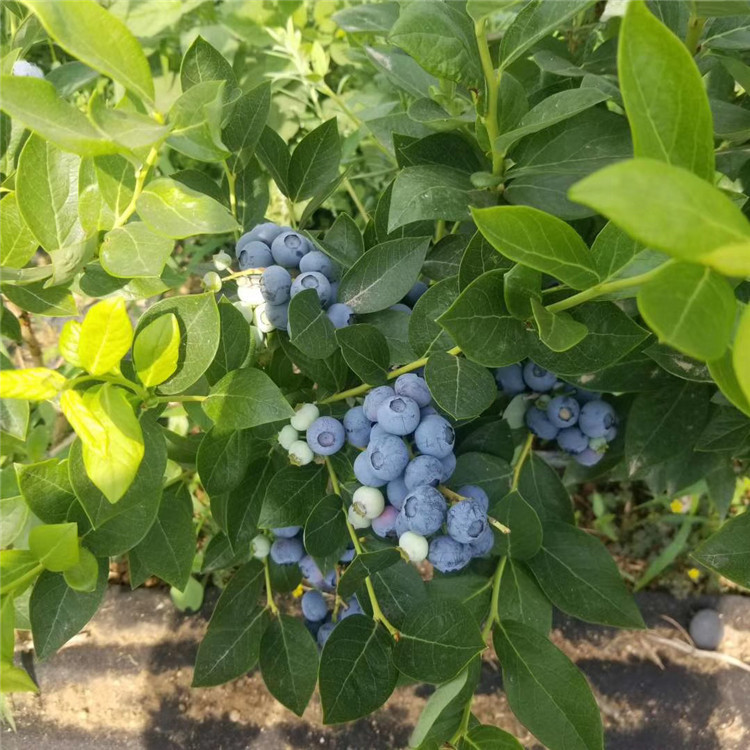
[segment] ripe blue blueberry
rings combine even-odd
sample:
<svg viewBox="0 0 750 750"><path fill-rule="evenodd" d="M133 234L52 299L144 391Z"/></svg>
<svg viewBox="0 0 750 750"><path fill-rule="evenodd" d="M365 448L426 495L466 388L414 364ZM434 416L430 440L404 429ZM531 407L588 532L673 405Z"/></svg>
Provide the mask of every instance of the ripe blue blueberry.
<svg viewBox="0 0 750 750"><path fill-rule="evenodd" d="M306 435L306 439L311 450L318 455L328 456L337 452L343 447L345 440L345 431L343 426L339 420L329 416L326 416L317 418L308 429Z"/></svg>
<svg viewBox="0 0 750 750"><path fill-rule="evenodd" d="M577 422L579 417L580 409L578 401L570 396L555 396L549 403L547 409L547 416L550 422L556 427L562 429L574 426Z"/></svg>
<svg viewBox="0 0 750 750"><path fill-rule="evenodd" d="M419 299L428 289L428 285L421 281L417 281L409 291L403 300L410 306L413 307Z"/></svg>
<svg viewBox="0 0 750 750"><path fill-rule="evenodd" d="M298 563L305 554L302 542L296 538L277 538L271 546L270 555L273 561L278 564L291 564Z"/></svg>
<svg viewBox="0 0 750 750"><path fill-rule="evenodd" d="M572 395L580 404L584 404L590 401L597 400L601 399L601 394L597 392L593 392L579 387L575 387Z"/></svg>
<svg viewBox="0 0 750 750"><path fill-rule="evenodd" d="M557 380L556 376L533 362L529 360L523 368L523 378L528 387L537 392L546 392L552 389Z"/></svg>
<svg viewBox="0 0 750 750"><path fill-rule="evenodd" d="M488 524L486 512L477 501L469 499L458 502L449 509L447 515L447 531L452 538L461 543L469 543L477 540L484 532Z"/></svg>
<svg viewBox="0 0 750 750"><path fill-rule="evenodd" d="M347 600L347 607L339 612L339 620L342 620L357 614L364 614L355 594Z"/></svg>
<svg viewBox="0 0 750 750"><path fill-rule="evenodd" d="M575 426L561 430L557 436L557 442L559 447L564 451L570 454L575 455L579 454L588 448L588 438Z"/></svg>
<svg viewBox="0 0 750 750"><path fill-rule="evenodd" d="M263 242L270 247L273 242L282 232L291 231L290 227L280 226L271 222L266 222L255 226L251 231L243 235L238 242L239 245L246 237L250 241L258 240Z"/></svg>
<svg viewBox="0 0 750 750"><path fill-rule="evenodd" d="M397 395L406 396L414 400L420 408L429 406L431 399L431 394L425 380L414 373L407 373L398 377L394 384L394 390Z"/></svg>
<svg viewBox="0 0 750 750"><path fill-rule="evenodd" d="M372 520L371 528L376 535L383 538L393 534L395 530L395 525L399 512L396 507L388 505L378 517Z"/></svg>
<svg viewBox="0 0 750 750"><path fill-rule="evenodd" d="M365 454L373 474L385 483L399 477L404 471L409 461L408 449L401 438L394 435L386 435L374 441L372 439Z"/></svg>
<svg viewBox="0 0 750 750"><path fill-rule="evenodd" d="M391 504L393 506L400 510L402 509L404 500L409 493L409 489L407 488L403 477L399 477L388 482L386 491L388 500Z"/></svg>
<svg viewBox="0 0 750 750"><path fill-rule="evenodd" d="M523 371L520 364L514 364L508 366L495 369L494 374L496 382L505 394L512 397L526 390L526 384L523 377Z"/></svg>
<svg viewBox="0 0 750 750"><path fill-rule="evenodd" d="M354 558L355 554L355 549L351 545L342 554L339 559L339 563L347 563L351 562Z"/></svg>
<svg viewBox="0 0 750 750"><path fill-rule="evenodd" d="M387 308L394 311L405 312L410 315L412 312L411 308L406 305L402 303L397 303Z"/></svg>
<svg viewBox="0 0 750 750"><path fill-rule="evenodd" d="M273 257L267 246L261 242L248 242L241 248L237 247L237 254L240 270L245 270L253 268L265 268L273 265Z"/></svg>
<svg viewBox="0 0 750 750"><path fill-rule="evenodd" d="M428 559L437 570L443 573L448 573L456 571L466 566L472 557L472 553L469 545L458 542L449 536L438 536L430 541L429 548Z"/></svg>
<svg viewBox="0 0 750 750"><path fill-rule="evenodd" d="M317 641L320 648L323 648L335 628L337 623L331 622L325 622L319 629L316 636Z"/></svg>
<svg viewBox="0 0 750 750"><path fill-rule="evenodd" d="M336 329L347 327L353 324L355 320L355 315L353 309L349 306L343 303L336 302L330 305L326 314Z"/></svg>
<svg viewBox="0 0 750 750"><path fill-rule="evenodd" d="M338 292L340 284L337 280L330 283L330 290L331 288L330 296L330 300L328 304L328 308L338 301Z"/></svg>
<svg viewBox="0 0 750 750"><path fill-rule="evenodd" d="M288 301L277 305L266 303L264 308L267 321L277 329L286 329L289 321L288 314Z"/></svg>
<svg viewBox="0 0 750 750"><path fill-rule="evenodd" d="M574 456L574 460L578 463L586 467L590 467L595 465L600 462L605 453L596 451L591 448L586 448L584 451Z"/></svg>
<svg viewBox="0 0 750 750"><path fill-rule="evenodd" d="M380 406L386 399L395 395L394 390L389 386L381 386L371 390L364 399L363 406L364 413L371 422L377 421L377 412Z"/></svg>
<svg viewBox="0 0 750 750"><path fill-rule="evenodd" d="M472 499L478 503L485 513L487 513L489 506L489 499L487 494L481 487L473 485L463 485L458 490L458 494L466 498Z"/></svg>
<svg viewBox="0 0 750 750"><path fill-rule="evenodd" d="M302 530L302 526L291 526L287 527L274 528L271 530L276 538L293 538Z"/></svg>
<svg viewBox="0 0 750 750"><path fill-rule="evenodd" d="M301 272L314 271L321 273L331 282L335 281L338 276L338 271L332 260L324 253L318 250L313 250L308 253L300 260L299 267Z"/></svg>
<svg viewBox="0 0 750 750"><path fill-rule="evenodd" d="M420 409L421 420L428 416L433 416L431 415L439 416L438 412L431 404Z"/></svg>
<svg viewBox="0 0 750 750"><path fill-rule="evenodd" d="M380 487L385 485L387 480L382 479L375 474L371 466L367 452L362 452L356 458L353 465L353 469L356 479L361 485L373 487Z"/></svg>
<svg viewBox="0 0 750 750"><path fill-rule="evenodd" d="M402 508L397 517L394 528L395 536L400 539L403 534L409 532L408 520L404 514Z"/></svg>
<svg viewBox="0 0 750 750"><path fill-rule="evenodd" d="M324 596L318 591L312 590L304 593L301 599L301 606L302 612L305 618L310 621L315 622L324 620L328 613L328 608Z"/></svg>
<svg viewBox="0 0 750 750"><path fill-rule="evenodd" d="M428 485L436 488L442 480L443 466L440 459L427 455L419 455L410 461L406 468L404 475L404 481L408 489L412 490L421 485Z"/></svg>
<svg viewBox="0 0 750 750"><path fill-rule="evenodd" d="M322 306L330 300L330 284L326 278L321 274L317 272L301 273L293 282L290 291L290 295L292 298L302 291L309 289L315 290Z"/></svg>
<svg viewBox="0 0 750 750"><path fill-rule="evenodd" d="M309 555L305 555L298 561L298 566L303 577L308 580L311 585L317 588L320 588L324 586L324 577L322 572L313 558Z"/></svg>
<svg viewBox="0 0 750 750"><path fill-rule="evenodd" d="M420 453L434 456L438 458L444 458L453 451L455 440L455 434L453 428L447 420L439 416L428 416L421 421L415 432L414 438L415 444Z"/></svg>
<svg viewBox="0 0 750 750"><path fill-rule="evenodd" d="M292 278L287 269L277 265L273 265L266 268L260 279L260 285L261 293L266 301L270 304L275 305L280 305L289 301L292 282Z"/></svg>
<svg viewBox="0 0 750 750"><path fill-rule="evenodd" d="M490 525L488 524L484 532L475 540L468 545L471 551L473 557L482 557L488 554L491 550L494 544L494 534Z"/></svg>
<svg viewBox="0 0 750 750"><path fill-rule="evenodd" d="M612 442L617 437L618 431L616 425L612 425L605 433L603 437L607 442Z"/></svg>
<svg viewBox="0 0 750 750"><path fill-rule="evenodd" d="M443 472L441 480L444 483L449 480L456 468L457 460L454 453L450 453L440 460L443 467Z"/></svg>
<svg viewBox="0 0 750 750"><path fill-rule="evenodd" d="M404 436L412 433L420 423L420 409L416 401L406 396L395 395L384 400L378 409L377 416L378 423L388 432L395 435Z"/></svg>
<svg viewBox="0 0 750 750"><path fill-rule="evenodd" d="M724 633L724 626L720 616L716 610L705 608L698 611L692 618L689 625L689 629L690 635L697 647L701 649L712 650L716 650L723 639Z"/></svg>
<svg viewBox="0 0 750 750"><path fill-rule="evenodd" d="M526 411L525 418L526 424L530 431L542 439L547 440L552 440L557 436L559 429L550 422L545 411L540 410L536 406L532 406Z"/></svg>
<svg viewBox="0 0 750 750"><path fill-rule="evenodd" d="M286 267L298 267L299 263L303 256L310 252L311 248L310 244L304 236L293 231L286 231L279 234L273 241L271 245L271 251L275 262L279 265Z"/></svg>
<svg viewBox="0 0 750 750"><path fill-rule="evenodd" d="M348 410L344 416L343 421L347 442L352 445L359 448L366 448L370 439L371 423L366 417L362 406L357 406Z"/></svg>
<svg viewBox="0 0 750 750"><path fill-rule="evenodd" d="M425 536L432 535L440 529L445 519L447 505L440 491L428 486L421 486L410 492L405 499L401 514L405 517L408 529L413 532Z"/></svg>
<svg viewBox="0 0 750 750"><path fill-rule="evenodd" d="M580 413L578 425L582 432L589 437L594 438L603 437L611 427L616 426L616 414L614 408L606 402L601 400L595 400L587 403L583 406Z"/></svg>

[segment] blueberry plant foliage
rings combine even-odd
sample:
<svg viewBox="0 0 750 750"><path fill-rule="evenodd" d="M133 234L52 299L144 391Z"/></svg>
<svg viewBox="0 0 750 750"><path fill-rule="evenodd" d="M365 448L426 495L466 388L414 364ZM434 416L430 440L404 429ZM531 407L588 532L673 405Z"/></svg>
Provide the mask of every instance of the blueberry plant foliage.
<svg viewBox="0 0 750 750"><path fill-rule="evenodd" d="M437 685L411 737L414 748L519 748L517 740L499 728L480 725L471 710L484 653L498 659L509 704L521 723L551 749L602 748L602 724L588 681L548 638L553 607L589 622L634 629L645 626L632 596L600 538L579 527L571 493L582 481L638 481L655 499L696 492L709 534L691 553L697 564L750 588L750 514L731 502L750 453L750 234L745 193L750 174L750 8L746 2L631 0L622 16L591 0L356 3L22 0L2 2L0 259L2 264L0 405L2 508L0 681L3 693L39 689L14 659L14 629L30 629L37 658L46 660L89 621L104 598L111 558L126 561L134 588L153 575L168 583L179 607L197 609L208 581L223 587L195 663L195 688L231 681L259 665L269 692L300 715L318 688L325 723L349 722L380 708L400 682L421 681ZM236 241L270 222L284 228L316 263L265 280ZM358 408L370 392L423 369L428 405L414 412L409 391L390 417ZM396 477L410 497L374 488L408 449L424 455L418 466ZM438 421L452 435L447 453L418 431ZM603 394L595 408L571 398L588 390ZM284 279L305 275L289 302ZM478 549L472 527L490 535ZM302 596L303 622L289 591Z"/></svg>

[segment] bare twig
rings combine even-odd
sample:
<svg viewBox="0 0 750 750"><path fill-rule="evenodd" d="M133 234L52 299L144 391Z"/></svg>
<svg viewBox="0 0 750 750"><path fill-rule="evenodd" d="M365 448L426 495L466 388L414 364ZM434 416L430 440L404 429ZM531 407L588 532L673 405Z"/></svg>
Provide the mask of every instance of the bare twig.
<svg viewBox="0 0 750 750"><path fill-rule="evenodd" d="M677 640L663 637L651 634L647 634L648 638L660 644L677 650L695 657L707 659L722 662L741 669L750 673L750 665L732 656L719 652L703 650Z"/></svg>

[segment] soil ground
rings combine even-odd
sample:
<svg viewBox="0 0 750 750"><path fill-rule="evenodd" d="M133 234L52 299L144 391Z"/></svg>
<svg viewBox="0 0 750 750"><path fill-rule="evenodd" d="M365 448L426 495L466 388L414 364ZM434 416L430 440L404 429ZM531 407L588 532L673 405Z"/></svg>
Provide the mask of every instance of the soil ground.
<svg viewBox="0 0 750 750"><path fill-rule="evenodd" d="M18 732L4 728L0 740L4 750L277 750L320 748L327 750L393 750L406 747L412 728L432 689L428 686L399 688L386 705L371 717L343 727L322 727L320 706L316 695L302 718L295 717L268 694L257 671L222 687L191 690L192 664L216 595L209 596L201 614L190 616L175 611L164 589L129 590L111 586L104 604L90 624L48 662L32 665L42 693L17 695L11 698ZM623 632L558 618L552 638L579 666L591 683L604 718L607 750L746 750L750 745L750 673L721 661L685 653L655 641L653 635L681 640L677 627L663 619L664 614L686 627L692 613L702 606L715 606L722 614L727 632L720 652L750 663L750 598L736 596L682 600L658 593L646 593L637 598L650 629L646 632ZM496 662L487 659L473 709L480 720L511 730L529 750L541 747L512 717L503 694L501 676ZM31 664L31 653L21 653L24 665Z"/></svg>

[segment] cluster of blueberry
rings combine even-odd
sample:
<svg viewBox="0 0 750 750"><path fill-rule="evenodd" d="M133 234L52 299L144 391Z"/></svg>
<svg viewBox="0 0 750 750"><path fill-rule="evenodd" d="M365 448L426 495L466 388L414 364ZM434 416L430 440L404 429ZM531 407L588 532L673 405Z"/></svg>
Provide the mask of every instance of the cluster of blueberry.
<svg viewBox="0 0 750 750"><path fill-rule="evenodd" d="M337 329L354 323L354 312L348 305L337 302L339 270L331 259L321 251L315 250L307 238L289 228L266 222L255 227L237 241L235 251L240 270L264 269L260 275L241 277L238 281L238 293L241 305L247 305L252 312L255 325L264 333L279 328L289 331L288 310L290 299L303 290L314 289L330 320Z"/></svg>
<svg viewBox="0 0 750 750"><path fill-rule="evenodd" d="M535 402L526 410L525 419L528 429L543 440L556 440L558 446L582 466L593 466L603 458L608 446L617 435L617 416L613 407L601 399L600 394L587 391L562 382L553 374L531 361L495 369L495 378L501 390L511 398L520 394L531 392Z"/></svg>

